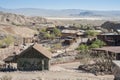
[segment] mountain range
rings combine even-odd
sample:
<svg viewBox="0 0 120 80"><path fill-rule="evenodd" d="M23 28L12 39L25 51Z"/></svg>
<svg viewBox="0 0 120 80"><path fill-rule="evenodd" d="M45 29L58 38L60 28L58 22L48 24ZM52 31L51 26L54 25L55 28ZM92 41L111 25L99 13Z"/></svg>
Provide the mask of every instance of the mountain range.
<svg viewBox="0 0 120 80"><path fill-rule="evenodd" d="M8 9L0 7L0 11L11 13L19 14L29 16L36 16L51 17L119 17L120 15L120 11L102 11L92 10L88 10L74 9L60 9L62 10L58 9L60 10L50 9L46 9L32 8L26 8L12 9Z"/></svg>

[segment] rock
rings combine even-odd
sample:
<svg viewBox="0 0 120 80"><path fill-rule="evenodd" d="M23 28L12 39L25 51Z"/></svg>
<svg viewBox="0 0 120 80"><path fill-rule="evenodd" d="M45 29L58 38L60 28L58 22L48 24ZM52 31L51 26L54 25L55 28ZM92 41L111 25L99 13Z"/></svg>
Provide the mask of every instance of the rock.
<svg viewBox="0 0 120 80"><path fill-rule="evenodd" d="M112 30L120 29L119 25L120 27L120 23L118 22L117 22L108 21L104 23L100 26L103 28L109 30L114 29Z"/></svg>

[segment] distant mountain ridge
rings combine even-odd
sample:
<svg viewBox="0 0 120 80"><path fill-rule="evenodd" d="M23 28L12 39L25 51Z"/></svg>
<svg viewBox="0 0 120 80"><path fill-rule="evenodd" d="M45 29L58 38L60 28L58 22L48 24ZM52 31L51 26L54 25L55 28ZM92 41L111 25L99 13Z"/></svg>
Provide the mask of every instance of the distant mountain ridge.
<svg viewBox="0 0 120 80"><path fill-rule="evenodd" d="M12 13L25 15L28 16L43 16L44 17L45 16L62 17L60 16L65 17L75 17L73 16L77 17L75 16L79 17L83 16L84 17L90 16L88 17L95 17L93 16L97 17L95 16L101 17L99 16L108 17L116 17L120 16L120 11L102 11L88 10L74 9L63 9L59 10L51 9L45 9L31 8L26 8L12 9L7 9L0 7L0 11Z"/></svg>

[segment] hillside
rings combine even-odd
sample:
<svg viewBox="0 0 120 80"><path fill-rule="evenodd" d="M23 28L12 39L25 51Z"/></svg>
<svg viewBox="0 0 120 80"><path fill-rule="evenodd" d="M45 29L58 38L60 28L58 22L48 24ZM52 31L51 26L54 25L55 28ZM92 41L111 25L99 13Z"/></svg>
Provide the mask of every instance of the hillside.
<svg viewBox="0 0 120 80"><path fill-rule="evenodd" d="M0 25L0 33L6 35L12 35L18 37L16 36L23 37L32 37L36 32L36 31L26 27L13 26L9 25Z"/></svg>
<svg viewBox="0 0 120 80"><path fill-rule="evenodd" d="M120 22L116 21L117 22L113 21L108 21L104 22L101 26L103 28L110 30L111 29L115 30L120 29Z"/></svg>
<svg viewBox="0 0 120 80"><path fill-rule="evenodd" d="M40 17L28 17L23 15L19 15L10 13L6 13L0 12L0 25L2 23L6 24L17 25L29 25L36 24L36 23L38 24L42 23L46 23L48 21L44 18Z"/></svg>
<svg viewBox="0 0 120 80"><path fill-rule="evenodd" d="M19 15L10 13L6 13L0 12L0 39L3 39L5 36L10 35L14 36L15 37L31 37L37 32L34 30L35 26L39 26L41 23L45 23L48 21L44 18L40 17L28 17L23 15Z"/></svg>

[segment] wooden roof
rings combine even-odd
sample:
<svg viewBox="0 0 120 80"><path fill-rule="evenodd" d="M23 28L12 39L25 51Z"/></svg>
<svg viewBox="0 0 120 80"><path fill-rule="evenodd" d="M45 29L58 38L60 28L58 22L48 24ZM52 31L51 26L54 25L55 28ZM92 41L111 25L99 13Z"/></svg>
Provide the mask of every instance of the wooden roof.
<svg viewBox="0 0 120 80"><path fill-rule="evenodd" d="M52 55L53 54L40 44L35 43L35 44L32 45L21 52L17 55L16 56L17 57L19 57L19 55L24 54L24 53L32 48L33 48L39 52L41 54L50 59L51 59ZM10 56L9 56L8 57L3 60L3 61L7 62L11 62L17 59L15 59L15 56Z"/></svg>
<svg viewBox="0 0 120 80"><path fill-rule="evenodd" d="M36 44L34 44L27 48L18 55L18 56L25 53L27 51L31 49L32 48L36 50L41 54L50 59L52 57L52 53L49 51L44 47L40 44L34 43Z"/></svg>
<svg viewBox="0 0 120 80"><path fill-rule="evenodd" d="M33 46L33 48L45 56L50 59L52 57L52 53L46 49L46 48L39 44L35 43Z"/></svg>
<svg viewBox="0 0 120 80"><path fill-rule="evenodd" d="M92 49L94 50L99 51L106 51L114 53L120 53L120 46L110 46L108 47L96 48Z"/></svg>

